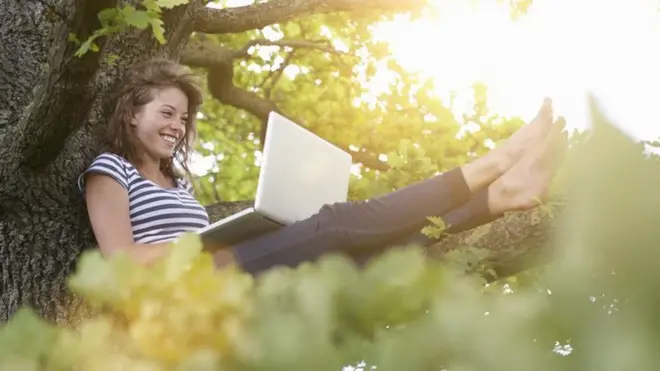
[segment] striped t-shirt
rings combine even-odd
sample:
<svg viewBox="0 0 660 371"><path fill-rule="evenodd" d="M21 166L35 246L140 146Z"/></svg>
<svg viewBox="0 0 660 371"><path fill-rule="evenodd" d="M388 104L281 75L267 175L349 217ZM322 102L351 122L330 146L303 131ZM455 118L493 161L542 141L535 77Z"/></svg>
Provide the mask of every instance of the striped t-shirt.
<svg viewBox="0 0 660 371"><path fill-rule="evenodd" d="M110 176L122 186L128 194L130 219L135 243L155 243L172 241L184 232L198 230L208 225L209 221L208 215L205 209L193 196L192 184L183 179L177 179L177 187L164 188L141 176L133 165L121 156L106 152L96 157L90 166L79 176L78 185L80 191L84 192L85 175L93 172L100 173Z"/></svg>

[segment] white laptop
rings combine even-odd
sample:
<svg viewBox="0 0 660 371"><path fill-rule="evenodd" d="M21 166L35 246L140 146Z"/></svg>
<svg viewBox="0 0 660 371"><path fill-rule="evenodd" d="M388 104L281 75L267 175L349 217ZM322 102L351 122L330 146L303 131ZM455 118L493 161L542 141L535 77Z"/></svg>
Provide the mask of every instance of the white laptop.
<svg viewBox="0 0 660 371"><path fill-rule="evenodd" d="M275 112L271 112L269 116L264 147L263 160L260 172L254 206L211 224L198 232L204 245L218 247L234 244L266 233L309 217L318 212L323 205L347 200L352 157L348 153Z"/></svg>

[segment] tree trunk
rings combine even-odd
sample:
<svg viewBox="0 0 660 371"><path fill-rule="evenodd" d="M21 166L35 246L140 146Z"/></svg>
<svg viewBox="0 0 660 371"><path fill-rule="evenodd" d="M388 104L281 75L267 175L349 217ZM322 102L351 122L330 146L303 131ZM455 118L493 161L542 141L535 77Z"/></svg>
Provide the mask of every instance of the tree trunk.
<svg viewBox="0 0 660 371"><path fill-rule="evenodd" d="M202 6L200 0L164 13L167 43L161 46L154 40L149 29L143 32L136 31L98 40L102 50L97 53L89 52L81 58L72 56L78 46L66 40L71 32L83 40L100 26L97 16L101 9L117 6L114 0L41 0L29 1L5 0L0 3L0 247L2 288L0 294L0 321L7 321L20 306L34 306L45 318L60 321L76 302L66 292L66 279L75 268L77 258L84 249L95 247L81 195L76 187L77 177L98 152L102 142L112 89L118 77L134 62L156 56L178 59L192 31L191 13ZM120 57L111 63L113 54Z"/></svg>

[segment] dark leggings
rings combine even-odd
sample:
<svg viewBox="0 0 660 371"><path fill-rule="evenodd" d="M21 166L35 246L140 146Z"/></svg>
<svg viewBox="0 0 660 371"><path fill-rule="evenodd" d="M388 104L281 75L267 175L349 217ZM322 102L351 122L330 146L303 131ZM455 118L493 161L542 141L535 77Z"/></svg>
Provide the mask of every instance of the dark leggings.
<svg viewBox="0 0 660 371"><path fill-rule="evenodd" d="M426 217L433 216L441 217L448 226L447 232L454 233L491 221L495 218L488 210L487 190L483 189L474 194L470 192L459 167L445 173L400 189L388 194L365 201L337 203L325 206L317 213L306 219L260 237L238 244L232 248L238 264L246 272L257 274L271 267L280 265L292 267L306 261L312 261L327 253L338 253L350 256L359 263L363 263L386 248L400 245L415 244L427 246L436 241L421 234L421 229L429 223Z"/></svg>

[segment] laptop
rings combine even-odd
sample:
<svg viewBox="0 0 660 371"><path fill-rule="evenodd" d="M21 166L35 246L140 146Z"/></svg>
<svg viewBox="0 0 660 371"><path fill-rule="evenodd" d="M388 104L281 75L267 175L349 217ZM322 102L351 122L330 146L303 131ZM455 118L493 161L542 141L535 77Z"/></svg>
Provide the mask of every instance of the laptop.
<svg viewBox="0 0 660 371"><path fill-rule="evenodd" d="M268 118L262 165L260 171L255 201L253 206L209 225L198 232L205 249L214 250L265 234L309 217L318 212L323 205L347 201L352 158L350 154L279 114L271 112Z"/></svg>

